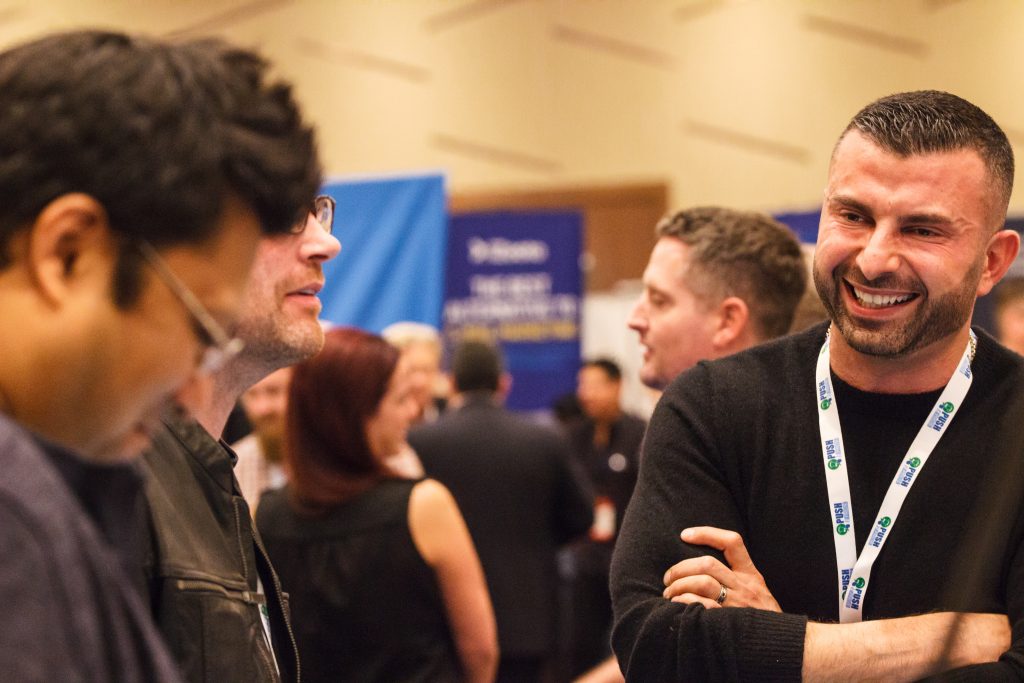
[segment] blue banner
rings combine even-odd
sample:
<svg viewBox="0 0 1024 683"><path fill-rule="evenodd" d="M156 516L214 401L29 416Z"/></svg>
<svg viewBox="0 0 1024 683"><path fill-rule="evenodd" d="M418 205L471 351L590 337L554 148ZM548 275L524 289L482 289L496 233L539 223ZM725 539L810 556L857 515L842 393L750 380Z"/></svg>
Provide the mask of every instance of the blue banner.
<svg viewBox="0 0 1024 683"><path fill-rule="evenodd" d="M376 332L396 321L416 321L439 327L443 293L447 214L443 176L425 175L331 182L322 189L337 201L334 233L342 243L341 255L324 265L326 284L321 296L324 305L322 318L335 324L356 326Z"/></svg>
<svg viewBox="0 0 1024 683"><path fill-rule="evenodd" d="M579 212L551 212L470 213L450 217L443 327L448 352L462 339L471 338L499 343L514 384L505 405L514 410L537 411L549 409L554 399L575 389L580 353L581 274L579 264L582 241L582 218Z"/></svg>
<svg viewBox="0 0 1024 683"><path fill-rule="evenodd" d="M800 242L807 244L815 244L817 240L817 236L821 212L821 209L804 212L792 212L773 215L775 219L791 228L796 234Z"/></svg>

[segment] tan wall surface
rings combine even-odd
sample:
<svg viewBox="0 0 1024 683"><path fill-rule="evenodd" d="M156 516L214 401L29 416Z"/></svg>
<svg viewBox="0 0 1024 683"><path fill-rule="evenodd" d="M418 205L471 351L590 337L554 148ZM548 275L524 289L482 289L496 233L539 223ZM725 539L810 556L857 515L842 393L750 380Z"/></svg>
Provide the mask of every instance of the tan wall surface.
<svg viewBox="0 0 1024 683"><path fill-rule="evenodd" d="M447 172L452 192L528 190L595 184L669 182L671 207L710 202L769 211L812 208L818 203L832 143L851 115L866 102L892 91L933 87L951 90L981 105L1005 127L1018 149L1024 141L1024 3L1012 0L591 0L114 0L0 1L0 44L5 45L58 28L105 26L179 37L213 34L262 50L296 86L309 114L319 127L326 167L333 176L436 168ZM1017 189L1010 210L1024 214L1024 194ZM634 226L648 240L651 225Z"/></svg>

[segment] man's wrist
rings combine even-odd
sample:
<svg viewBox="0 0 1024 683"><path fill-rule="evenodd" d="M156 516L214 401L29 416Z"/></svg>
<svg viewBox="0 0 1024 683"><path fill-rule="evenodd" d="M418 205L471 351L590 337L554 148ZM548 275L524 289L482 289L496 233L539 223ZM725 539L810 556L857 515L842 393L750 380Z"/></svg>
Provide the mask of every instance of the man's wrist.
<svg viewBox="0 0 1024 683"><path fill-rule="evenodd" d="M804 681L837 681L873 678L895 681L912 681L962 666L995 661L1009 646L1009 624L1005 615L942 612L901 618L842 624L808 623L804 648L803 677Z"/></svg>

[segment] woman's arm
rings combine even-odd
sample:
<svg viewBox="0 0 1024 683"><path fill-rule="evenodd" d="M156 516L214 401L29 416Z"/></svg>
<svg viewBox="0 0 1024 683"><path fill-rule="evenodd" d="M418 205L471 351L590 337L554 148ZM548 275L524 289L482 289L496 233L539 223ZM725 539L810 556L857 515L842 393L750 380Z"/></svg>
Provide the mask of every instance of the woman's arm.
<svg viewBox="0 0 1024 683"><path fill-rule="evenodd" d="M494 680L498 661L498 649L495 619L483 572L467 528L455 501L448 490L439 482L427 479L417 484L412 491L409 508L409 525L414 543L426 562L434 569L446 606L448 618L463 667L470 683L489 683Z"/></svg>

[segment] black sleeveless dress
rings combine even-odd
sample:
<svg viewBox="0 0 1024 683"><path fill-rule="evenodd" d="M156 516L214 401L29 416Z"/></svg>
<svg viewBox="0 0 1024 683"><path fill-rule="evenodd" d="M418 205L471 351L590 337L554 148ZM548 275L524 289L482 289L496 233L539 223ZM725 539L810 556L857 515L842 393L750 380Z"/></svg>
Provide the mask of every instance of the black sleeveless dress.
<svg viewBox="0 0 1024 683"><path fill-rule="evenodd" d="M425 681L459 681L463 678L436 576L415 548L407 522L410 493L417 482L406 480L387 480L322 516L313 517L297 514L288 503L286 489L265 493L258 508L257 525L285 592L289 593L292 621L300 657L302 681L312 683L331 681L395 683Z"/></svg>

